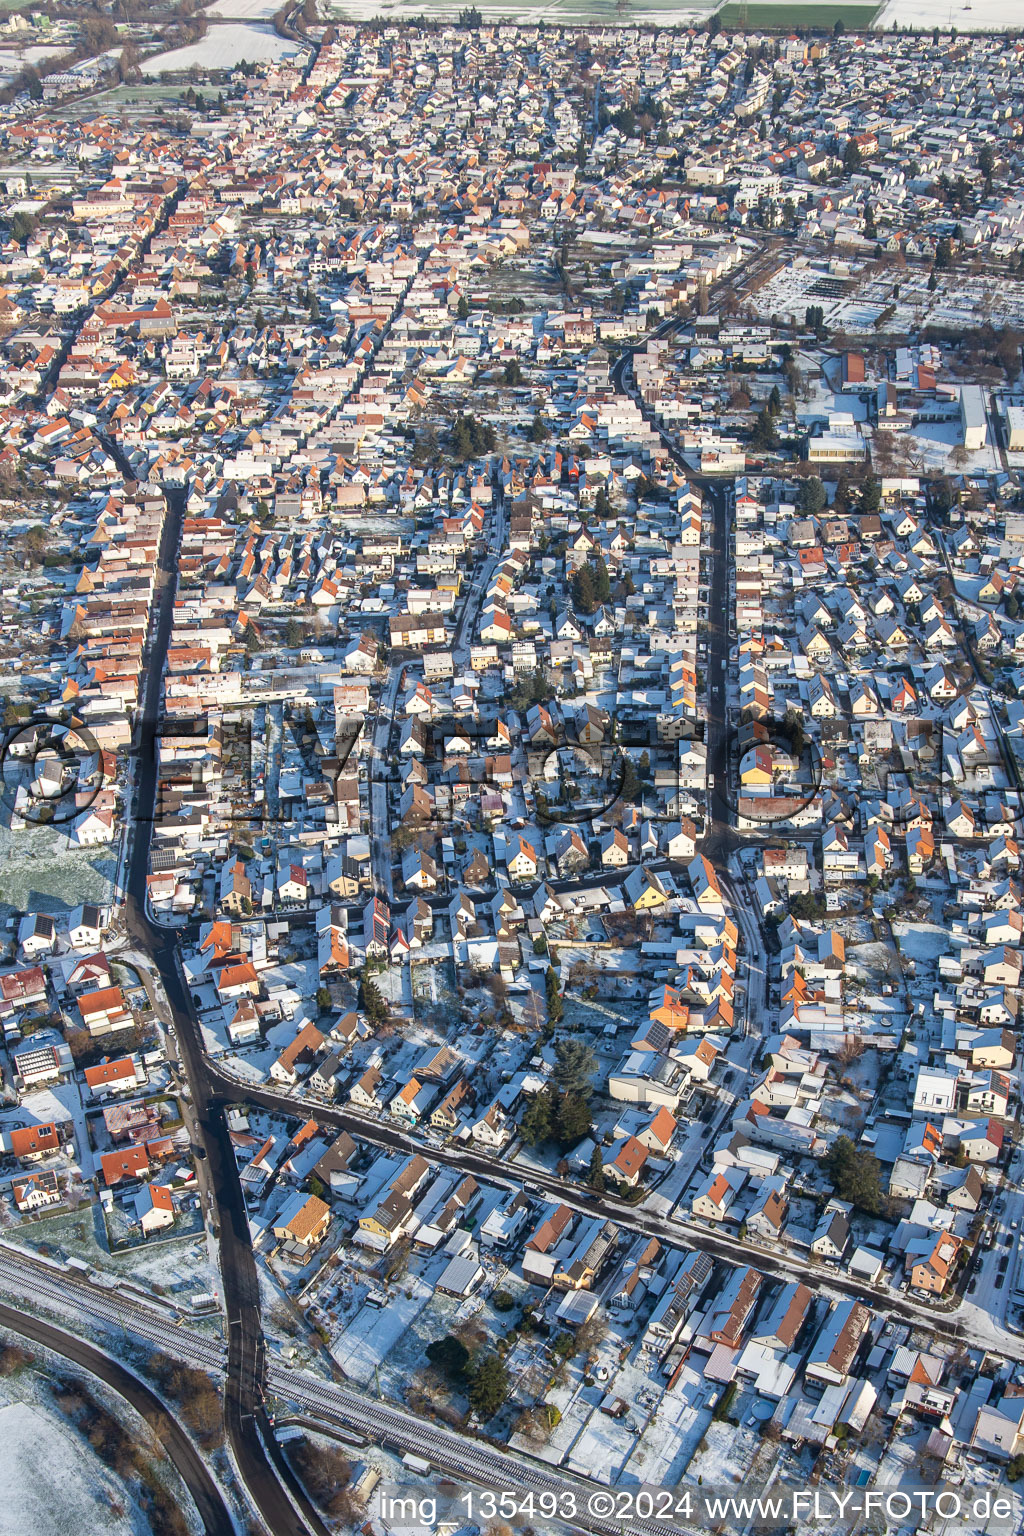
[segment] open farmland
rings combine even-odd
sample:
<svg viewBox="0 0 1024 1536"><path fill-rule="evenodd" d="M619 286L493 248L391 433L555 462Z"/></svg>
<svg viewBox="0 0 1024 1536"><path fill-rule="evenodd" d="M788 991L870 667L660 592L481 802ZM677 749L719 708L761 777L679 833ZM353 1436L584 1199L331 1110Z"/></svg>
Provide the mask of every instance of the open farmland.
<svg viewBox="0 0 1024 1536"><path fill-rule="evenodd" d="M205 14L211 20L223 19L228 20L270 20L279 7L274 0L216 0L213 4L206 9Z"/></svg>
<svg viewBox="0 0 1024 1536"><path fill-rule="evenodd" d="M954 0L952 6L940 0L889 0L888 4L821 3L817 0L796 0L789 5L728 0L716 10L724 28L775 31L800 27L830 31L839 20L849 32L895 27L927 30L954 26L961 32L1021 30L1024 22L1018 0ZM596 20L609 25L684 25L704 19L716 11L715 5L688 5L669 0L633 4L626 0L538 0L531 4L514 6L501 0L484 0L477 6L485 20L516 20L527 27L538 22L573 24ZM332 16L354 22L384 18L399 19L422 15L452 21L458 10L447 0L354 0L342 0L332 6ZM218 0L208 13L212 17L251 18L271 16L275 8L270 0Z"/></svg>
<svg viewBox="0 0 1024 1536"><path fill-rule="evenodd" d="M952 4L939 0L889 0L877 17L876 26L880 28L895 27L929 30L937 26L947 30L954 25L959 32L1018 31L1024 29L1024 13L1018 0L956 0Z"/></svg>
<svg viewBox="0 0 1024 1536"><path fill-rule="evenodd" d="M300 45L278 36L269 24L257 23L228 22L211 26L206 36L195 43L144 59L140 67L145 76L187 72L194 67L211 71L229 71L243 62L264 63L292 57L303 52Z"/></svg>
<svg viewBox="0 0 1024 1536"><path fill-rule="evenodd" d="M480 0L477 6L485 22L503 19L516 21L527 27L539 23L572 25L596 20L608 25L631 26L641 25L682 26L702 21L713 13L715 6L678 4L675 0L647 0L642 4L631 4L626 0L539 0L535 3L514 6L500 1ZM422 4L420 0L343 0L332 5L331 14L334 18L357 22L379 18L399 20L422 16L437 20L454 21L459 8L448 1ZM225 5L246 4L249 0L220 0Z"/></svg>

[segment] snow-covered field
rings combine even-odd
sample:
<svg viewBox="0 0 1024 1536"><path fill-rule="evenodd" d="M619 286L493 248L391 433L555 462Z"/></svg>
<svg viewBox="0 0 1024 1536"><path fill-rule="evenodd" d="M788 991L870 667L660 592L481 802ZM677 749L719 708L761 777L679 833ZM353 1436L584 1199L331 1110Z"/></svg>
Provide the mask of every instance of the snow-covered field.
<svg viewBox="0 0 1024 1536"><path fill-rule="evenodd" d="M17 73L27 64L34 64L51 57L68 52L67 48L55 45L32 45L20 48L5 48L0 51L0 71Z"/></svg>
<svg viewBox="0 0 1024 1536"><path fill-rule="evenodd" d="M1021 30L1024 25L1024 19L1019 0L956 0L951 4L946 0L890 0L873 23L877 29L887 29L897 24L902 28L930 30L936 25L946 29L954 25L959 32Z"/></svg>
<svg viewBox="0 0 1024 1536"><path fill-rule="evenodd" d="M206 36L195 43L145 59L140 66L146 76L157 76L165 72L183 72L195 67L214 71L231 70L243 62L268 62L293 57L304 51L297 43L278 37L271 26L263 23L225 22L211 26Z"/></svg>
<svg viewBox="0 0 1024 1536"><path fill-rule="evenodd" d="M516 5L509 0L481 0L477 7L485 21L503 19L514 20L525 26L536 25L540 20L550 24L605 23L612 25L660 24L667 26L683 25L706 18L717 6L718 0L702 5L675 4L670 0L665 4L630 5L626 12L619 11L614 0L542 0ZM446 0L362 0L333 0L330 14L335 18L356 22L426 16L436 19L454 21L459 7Z"/></svg>
<svg viewBox="0 0 1024 1536"><path fill-rule="evenodd" d="M4 1449L0 1462L0 1536L20 1536L28 1530L51 1536L80 1536L81 1532L109 1533L113 1536L134 1536L147 1528L138 1511L127 1501L124 1487L77 1434L54 1413L26 1402L11 1402L0 1408L0 1442Z"/></svg>
<svg viewBox="0 0 1024 1536"><path fill-rule="evenodd" d="M904 435L904 445L908 453L908 461L916 473L938 470L947 472L955 466L951 456L962 440L958 422L921 423L914 432ZM970 451L963 469L967 472L996 472L1001 468L998 450L989 440L981 449Z"/></svg>
<svg viewBox="0 0 1024 1536"><path fill-rule="evenodd" d="M251 20L270 20L280 6L273 0L216 0L203 12L208 19Z"/></svg>

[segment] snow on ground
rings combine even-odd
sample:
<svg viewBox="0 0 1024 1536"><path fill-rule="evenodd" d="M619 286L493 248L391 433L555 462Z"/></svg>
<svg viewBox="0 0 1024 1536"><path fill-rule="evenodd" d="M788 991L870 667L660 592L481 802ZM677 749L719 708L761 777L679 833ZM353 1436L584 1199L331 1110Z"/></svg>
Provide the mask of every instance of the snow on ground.
<svg viewBox="0 0 1024 1536"><path fill-rule="evenodd" d="M27 64L36 64L45 59L59 55L68 51L66 47L53 45L34 45L25 47L0 50L0 71L18 73Z"/></svg>
<svg viewBox="0 0 1024 1536"><path fill-rule="evenodd" d="M363 1306L354 1319L330 1344L331 1353L346 1375L360 1385L368 1385L388 1353L411 1328L414 1321L431 1299L432 1289L418 1278L409 1276L403 1283L405 1288L393 1296L386 1308L378 1309Z"/></svg>
<svg viewBox="0 0 1024 1536"><path fill-rule="evenodd" d="M566 1464L583 1473L604 1482L620 1482L628 1462L630 1472L645 1481L647 1455L641 1448L641 1440L651 1423L657 1420L659 1404L662 1395L661 1384L654 1385L643 1367L633 1363L617 1366L622 1337L613 1333L605 1342L600 1361L610 1379L587 1394L596 1407L566 1457ZM627 1411L620 1417L613 1417L598 1410L605 1391L627 1403Z"/></svg>
<svg viewBox="0 0 1024 1536"><path fill-rule="evenodd" d="M861 969L869 971L886 971L892 961L892 956L888 946L882 941L870 941L847 946L847 958Z"/></svg>
<svg viewBox="0 0 1024 1536"><path fill-rule="evenodd" d="M407 963L391 966L387 970L377 973L374 978L382 994L392 1008L401 1011L412 1012L414 1001L411 980L411 966Z"/></svg>
<svg viewBox="0 0 1024 1536"><path fill-rule="evenodd" d="M77 1082L67 1080L23 1094L20 1119L29 1116L28 1123L42 1124L72 1121L74 1125L73 1136L77 1163L86 1179L91 1178L93 1171L93 1156L86 1128L85 1115Z"/></svg>
<svg viewBox="0 0 1024 1536"><path fill-rule="evenodd" d="M681 1198L697 1166L703 1149L705 1125L697 1119L685 1126L685 1139L676 1151L675 1161L667 1176L658 1187L657 1196L667 1202L666 1209L670 1210Z"/></svg>
<svg viewBox="0 0 1024 1536"><path fill-rule="evenodd" d="M243 62L265 62L294 57L304 52L300 45L277 36L272 27L261 23L228 22L211 26L206 36L193 44L144 59L140 66L143 74L149 76L187 71L193 67L211 70L232 70Z"/></svg>
<svg viewBox="0 0 1024 1536"><path fill-rule="evenodd" d="M702 1443L689 1468L690 1476L713 1488L740 1482L749 1469L760 1443L759 1434L752 1433L750 1429L725 1422L710 1422L707 1427Z"/></svg>
<svg viewBox="0 0 1024 1536"><path fill-rule="evenodd" d="M116 848L80 849L70 846L65 830L37 824L13 831L6 825L0 825L0 908L39 911L55 915L71 909L82 901L93 901L105 906L111 900L117 861Z"/></svg>
<svg viewBox="0 0 1024 1536"><path fill-rule="evenodd" d="M629 1472L645 1483L656 1486L672 1486L681 1478L711 1421L711 1409L700 1405L705 1394L701 1374L687 1365L682 1370L675 1384L661 1399L656 1417L651 1419L629 1464Z"/></svg>
<svg viewBox="0 0 1024 1536"><path fill-rule="evenodd" d="M915 960L934 960L951 949L951 940L948 931L939 925L919 923L909 923L897 920L892 925L894 934L898 936L901 953Z"/></svg>
<svg viewBox="0 0 1024 1536"><path fill-rule="evenodd" d="M609 1484L617 1481L637 1442L637 1425L628 1416L617 1419L594 1408L568 1455L566 1465L572 1470ZM576 1403L582 1403L582 1393Z"/></svg>
<svg viewBox="0 0 1024 1536"><path fill-rule="evenodd" d="M903 440L908 450L916 473L929 470L949 471L952 466L951 456L962 440L959 421L920 423L914 431L905 435ZM969 452L962 472L997 472L1002 468L998 450L990 441L983 448Z"/></svg>
<svg viewBox="0 0 1024 1536"><path fill-rule="evenodd" d="M889 30L895 25L930 31L935 25L945 30L954 25L959 32L1018 30L1021 24L1020 0L956 0L951 4L946 0L890 0L875 20L874 26L880 30Z"/></svg>
<svg viewBox="0 0 1024 1536"><path fill-rule="evenodd" d="M532 3L513 5L510 0L479 0L478 7L485 22L503 19L514 20L524 26L536 25L538 21L554 24L569 24L579 21L621 23L621 18L613 0L536 0ZM408 18L424 16L452 21L455 13L450 0L379 0L334 0L330 15L335 18L354 22ZM651 4L629 7L628 24L656 23L667 26L682 25L703 19L717 6L718 0L699 5L681 5L669 0L663 5Z"/></svg>
<svg viewBox="0 0 1024 1536"><path fill-rule="evenodd" d="M549 1452L545 1459L556 1463L564 1460L584 1428L600 1399L601 1394L593 1389L588 1396L587 1389L582 1387L582 1369L579 1361L571 1361L569 1368L570 1381L564 1386L552 1387L547 1394L547 1400L559 1409L562 1416L560 1423L556 1426L548 1442ZM599 1470L595 1467L592 1475L599 1476Z"/></svg>
<svg viewBox="0 0 1024 1536"><path fill-rule="evenodd" d="M801 256L781 267L763 287L748 297L760 315L778 314L802 321L809 304L821 304L828 328L874 333L874 321L886 310L892 310L888 325L895 333L918 329L926 323L959 330L985 322L1019 324L1024 317L1024 284L1009 278L961 270L941 281L933 292L928 289L929 271L925 263L898 269L890 267L873 274L855 257L850 258L848 279L838 284L823 264Z"/></svg>
<svg viewBox="0 0 1024 1536"><path fill-rule="evenodd" d="M54 1412L29 1403L11 1401L0 1409L0 1443L4 1447L0 1463L0 1536L21 1536L28 1530L47 1536L79 1536L80 1532L112 1533L116 1536L140 1536L149 1529L140 1512L128 1500L124 1486L77 1434Z"/></svg>
<svg viewBox="0 0 1024 1536"><path fill-rule="evenodd" d="M123 1262L122 1267L129 1271L133 1279L152 1288L158 1294L164 1293L183 1301L195 1293L220 1293L220 1284L216 1266L211 1258L207 1237L203 1232L186 1241L169 1240L134 1249L131 1255L118 1255Z"/></svg>
<svg viewBox="0 0 1024 1536"><path fill-rule="evenodd" d="M261 1321L267 1339L272 1347L282 1352L296 1368L310 1366L314 1360L313 1352L296 1318L295 1310L282 1294L276 1279L268 1270L264 1261L258 1257L256 1266L260 1293Z"/></svg>
<svg viewBox="0 0 1024 1536"><path fill-rule="evenodd" d="M279 6L275 0L215 0L214 4L206 8L204 15L209 19L225 18L235 20L259 20L272 18Z"/></svg>
<svg viewBox="0 0 1024 1536"><path fill-rule="evenodd" d="M158 1243L112 1255L97 1237L103 1222L97 1205L71 1211L65 1210L17 1228L4 1230L4 1241L32 1252L44 1247L80 1258L96 1269L127 1276L185 1304L193 1294L220 1290L206 1235L201 1234L179 1238L171 1237Z"/></svg>

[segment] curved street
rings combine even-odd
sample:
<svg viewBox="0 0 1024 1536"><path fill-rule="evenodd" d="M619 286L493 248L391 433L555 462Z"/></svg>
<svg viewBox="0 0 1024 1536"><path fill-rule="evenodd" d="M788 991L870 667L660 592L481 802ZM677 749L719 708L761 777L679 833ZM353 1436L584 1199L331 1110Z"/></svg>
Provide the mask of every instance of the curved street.
<svg viewBox="0 0 1024 1536"><path fill-rule="evenodd" d="M38 1344L83 1368L113 1390L143 1417L161 1443L191 1495L208 1536L235 1536L235 1523L202 1455L159 1397L145 1382L95 1347L55 1326L0 1303L0 1325L28 1341Z"/></svg>

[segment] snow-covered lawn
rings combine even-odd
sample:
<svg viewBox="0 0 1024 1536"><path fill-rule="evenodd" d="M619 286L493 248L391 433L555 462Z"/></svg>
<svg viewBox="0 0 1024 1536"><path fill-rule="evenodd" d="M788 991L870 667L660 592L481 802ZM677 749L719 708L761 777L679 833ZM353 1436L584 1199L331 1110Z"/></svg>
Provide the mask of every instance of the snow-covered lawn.
<svg viewBox="0 0 1024 1536"><path fill-rule="evenodd" d="M689 1470L690 1477L699 1478L710 1487L724 1487L732 1483L740 1483L749 1469L760 1443L759 1436L747 1428L724 1422L710 1422L707 1428L703 1444L691 1463ZM738 1397L734 1402L733 1413L738 1416L740 1409L736 1407Z"/></svg>
<svg viewBox="0 0 1024 1536"><path fill-rule="evenodd" d="M577 1359L570 1362L568 1383L564 1386L552 1388L547 1394L547 1400L555 1405L563 1416L548 1441L548 1454L545 1459L554 1462L564 1461L592 1415L596 1410L602 1394L595 1388L587 1389L582 1387L582 1365Z"/></svg>
<svg viewBox="0 0 1024 1536"><path fill-rule="evenodd" d="M640 1481L659 1486L671 1486L681 1478L711 1420L711 1409L700 1406L703 1395L703 1383L701 1374L686 1364L672 1389L665 1392L659 1404L657 1415L651 1419L629 1463L629 1473Z"/></svg>
<svg viewBox="0 0 1024 1536"><path fill-rule="evenodd" d="M65 47L54 45L33 45L16 49L8 48L0 49L0 72L17 74L27 64L37 64L41 61L68 51Z"/></svg>
<svg viewBox="0 0 1024 1536"><path fill-rule="evenodd" d="M883 941L871 941L847 946L847 959L860 973L881 972L886 974L893 964L893 953Z"/></svg>
<svg viewBox="0 0 1024 1536"><path fill-rule="evenodd" d="M410 1276L404 1281L402 1290L393 1297L386 1308L374 1309L364 1305L351 1323L331 1342L331 1353L346 1374L359 1385L367 1385L391 1349L407 1334L415 1320L431 1299L431 1288L419 1279Z"/></svg>
<svg viewBox="0 0 1024 1536"><path fill-rule="evenodd" d="M211 26L206 36L195 43L147 58L140 64L143 74L151 76L169 72L175 73L187 71L194 66L214 71L229 71L243 62L263 62L291 58L303 52L299 44L277 36L272 27L261 23L228 22Z"/></svg>
<svg viewBox="0 0 1024 1536"><path fill-rule="evenodd" d="M111 900L117 860L116 849L79 849L70 845L65 831L57 827L34 825L12 831L9 826L0 825L0 906L56 914L69 910L82 901L92 901L104 905Z"/></svg>
<svg viewBox="0 0 1024 1536"><path fill-rule="evenodd" d="M919 923L908 923L896 920L892 925L894 934L898 937L901 953L915 960L934 960L950 951L952 947L952 941L946 929L938 925Z"/></svg>
<svg viewBox="0 0 1024 1536"><path fill-rule="evenodd" d="M950 466L950 457L961 440L959 421L921 423L915 431L906 435L905 441L910 453L923 459L925 469L947 470ZM1002 468L997 448L989 442L981 449L969 451L965 471L996 471Z"/></svg>
<svg viewBox="0 0 1024 1536"><path fill-rule="evenodd" d="M637 1424L627 1415L618 1419L596 1410L591 1413L569 1454L566 1463L571 1469L605 1483L616 1482L637 1443Z"/></svg>

